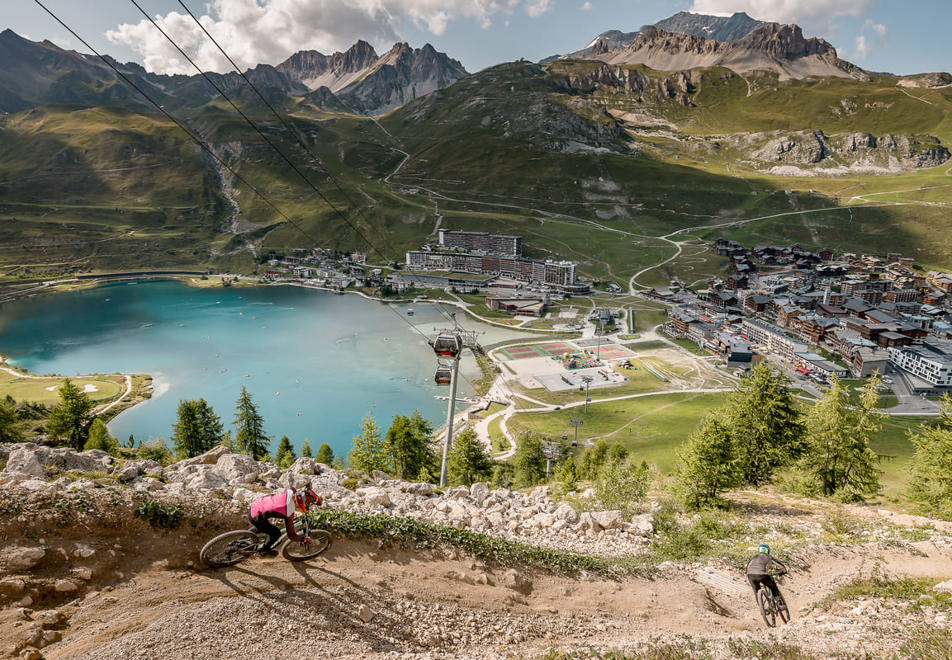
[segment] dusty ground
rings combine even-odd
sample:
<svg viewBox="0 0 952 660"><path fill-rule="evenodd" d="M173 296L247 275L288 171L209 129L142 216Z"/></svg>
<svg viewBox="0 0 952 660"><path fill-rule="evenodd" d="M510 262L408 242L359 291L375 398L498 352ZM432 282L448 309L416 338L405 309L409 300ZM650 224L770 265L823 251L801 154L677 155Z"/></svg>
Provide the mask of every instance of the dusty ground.
<svg viewBox="0 0 952 660"><path fill-rule="evenodd" d="M277 559L255 559L230 569L210 570L190 565L203 541L241 520L228 504L211 501L203 511L190 510L179 530L161 531L130 515L131 502L97 496L64 514L37 495L2 500L0 580L15 574L26 581L25 590L14 595L8 587L0 601L0 652L6 657L22 653L26 640L45 634L50 643L40 651L46 658L244 658L413 656L418 657L537 657L552 649L618 649L635 654L660 645L676 645L693 657L755 655L751 650L795 646L816 657L867 652L878 658L894 654L917 625L949 630L946 613L928 609L914 613L900 603L881 602L843 603L824 609L813 607L838 586L876 565L893 576L952 577L952 553L948 542L821 547L799 555L795 572L783 586L795 618L787 627L766 631L739 573L722 566L662 566L656 577L616 580L509 569L446 553L409 551L338 539L326 557L299 565ZM47 555L34 569L18 572L9 570L10 548L47 547ZM72 591L56 591L65 578L77 588ZM32 593L34 602L24 608L18 600Z"/></svg>

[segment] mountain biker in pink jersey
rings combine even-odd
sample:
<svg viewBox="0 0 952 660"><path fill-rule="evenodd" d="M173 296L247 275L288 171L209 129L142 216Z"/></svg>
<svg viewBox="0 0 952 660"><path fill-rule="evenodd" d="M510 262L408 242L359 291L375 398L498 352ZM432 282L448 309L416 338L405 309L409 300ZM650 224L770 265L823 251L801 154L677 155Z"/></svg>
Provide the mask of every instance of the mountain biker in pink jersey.
<svg viewBox="0 0 952 660"><path fill-rule="evenodd" d="M308 543L311 539L297 534L294 528L294 520L295 510L305 513L312 504L322 505L322 499L308 486L294 490L289 488L281 492L254 500L250 505L248 517L255 531L268 534L269 540L262 549L262 554L275 555L276 551L272 547L277 541L281 534L279 528L272 523L269 519L279 518L284 520L286 532L289 540L302 543Z"/></svg>

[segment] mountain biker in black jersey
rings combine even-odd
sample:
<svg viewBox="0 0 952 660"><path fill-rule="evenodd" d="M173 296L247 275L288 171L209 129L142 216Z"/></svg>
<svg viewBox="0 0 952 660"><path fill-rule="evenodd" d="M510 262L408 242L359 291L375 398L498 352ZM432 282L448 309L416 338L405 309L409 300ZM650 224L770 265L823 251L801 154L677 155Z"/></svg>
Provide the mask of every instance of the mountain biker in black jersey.
<svg viewBox="0 0 952 660"><path fill-rule="evenodd" d="M769 572L769 568L771 564L775 564L781 568L781 574L789 572L787 567L781 562L770 554L770 547L765 543L758 546L758 552L748 563L746 569L747 578L754 592L755 596L761 585L765 586L775 595L779 593L779 589L773 576Z"/></svg>

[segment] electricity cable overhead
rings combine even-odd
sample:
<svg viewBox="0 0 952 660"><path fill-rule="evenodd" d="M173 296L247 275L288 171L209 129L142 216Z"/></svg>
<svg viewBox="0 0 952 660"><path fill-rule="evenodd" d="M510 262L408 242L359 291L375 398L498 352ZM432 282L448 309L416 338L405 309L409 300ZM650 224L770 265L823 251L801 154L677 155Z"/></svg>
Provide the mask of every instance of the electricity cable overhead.
<svg viewBox="0 0 952 660"><path fill-rule="evenodd" d="M172 115L160 104L116 66L111 60L100 53L87 41L83 38L55 13L39 0L32 0L59 24L113 71L120 78L173 123L205 152L266 203L276 213L299 231L304 236L318 244L320 242L240 174L212 150L208 144ZM386 256L354 226L347 219L340 210L315 189L318 193L345 221L353 230L387 262ZM401 315L392 305L386 305L395 314L429 342L428 335L406 318ZM257 132L262 133L244 114L239 111L245 119L251 123ZM475 385L469 378L463 377L475 390ZM290 163L291 167L300 173L297 167ZM219 91L225 99L232 103L223 93ZM268 140L269 145L280 151ZM141 12L143 10L134 2ZM286 128L294 134L285 123ZM207 76L202 72L203 76L208 80ZM440 314L444 315L443 311L439 310ZM173 43L182 52L180 48Z"/></svg>
<svg viewBox="0 0 952 660"><path fill-rule="evenodd" d="M352 208L357 216L363 215L358 204L350 197L330 171L326 168L322 161L310 148L302 137L274 107L260 91L248 76L240 69L232 58L211 34L205 26L192 12L183 0L178 0L179 4L231 65L235 72L239 74L264 104L330 180ZM389 261L375 245L354 226L348 222L352 229L383 258L385 263ZM367 225L374 228L381 239L386 240L385 236L367 218L363 218ZM197 65L186 55L192 65L198 70ZM176 43L176 48L183 52ZM163 32L167 39L172 40ZM131 0L134 4L136 0Z"/></svg>

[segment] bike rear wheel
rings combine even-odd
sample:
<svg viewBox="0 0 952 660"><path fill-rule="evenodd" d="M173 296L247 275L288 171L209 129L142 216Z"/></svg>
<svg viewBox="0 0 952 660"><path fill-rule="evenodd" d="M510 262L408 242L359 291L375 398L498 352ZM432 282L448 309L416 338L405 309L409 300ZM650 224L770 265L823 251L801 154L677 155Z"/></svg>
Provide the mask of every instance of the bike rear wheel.
<svg viewBox="0 0 952 660"><path fill-rule="evenodd" d="M766 588L762 587L756 592L756 599L760 612L765 623L768 627L775 627L776 623L776 613L773 608L770 596Z"/></svg>
<svg viewBox="0 0 952 660"><path fill-rule="evenodd" d="M234 565L255 554L260 546L260 540L258 534L244 530L235 530L220 535L214 538L203 547L200 553L200 559L207 565L214 568Z"/></svg>
<svg viewBox="0 0 952 660"><path fill-rule="evenodd" d="M790 615L788 607L782 595L778 590L774 599L777 613L784 624L790 621Z"/></svg>
<svg viewBox="0 0 952 660"><path fill-rule="evenodd" d="M332 541L332 537L327 531L321 530L310 530L310 537L311 539L309 543L305 544L289 540L284 544L281 550L283 556L290 561L304 561L318 556L325 552L331 545Z"/></svg>

